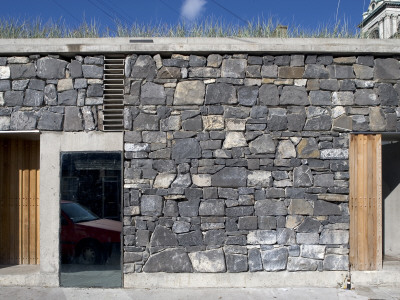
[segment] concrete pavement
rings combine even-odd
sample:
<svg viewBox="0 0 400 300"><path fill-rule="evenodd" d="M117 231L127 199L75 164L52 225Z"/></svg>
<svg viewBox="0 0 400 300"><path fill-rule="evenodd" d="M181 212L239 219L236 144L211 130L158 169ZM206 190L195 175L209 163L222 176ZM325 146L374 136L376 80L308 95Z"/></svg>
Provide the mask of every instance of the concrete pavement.
<svg viewBox="0 0 400 300"><path fill-rule="evenodd" d="M277 299L289 299L304 300L313 299L334 300L338 299L342 300L349 299L400 299L400 288L380 287L360 287L355 290L349 290L330 288L223 288L208 288L186 289L94 289L60 288L25 287L0 287L0 299L27 300L41 299L42 300L68 300L83 299L87 300L116 299L121 300L130 299L141 300L164 299L171 299L182 300L186 299L195 300L239 300L250 299L254 300Z"/></svg>

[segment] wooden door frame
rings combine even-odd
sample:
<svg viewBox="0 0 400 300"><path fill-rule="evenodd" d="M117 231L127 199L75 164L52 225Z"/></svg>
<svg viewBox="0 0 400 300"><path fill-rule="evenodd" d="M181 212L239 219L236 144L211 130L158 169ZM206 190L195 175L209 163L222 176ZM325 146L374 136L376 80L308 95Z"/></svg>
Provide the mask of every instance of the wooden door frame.
<svg viewBox="0 0 400 300"><path fill-rule="evenodd" d="M351 269L363 271L370 270L381 270L383 257L382 252L383 247L382 236L382 138L381 134L350 134L349 162L350 182L350 200L349 204L350 218L350 257L349 255Z"/></svg>

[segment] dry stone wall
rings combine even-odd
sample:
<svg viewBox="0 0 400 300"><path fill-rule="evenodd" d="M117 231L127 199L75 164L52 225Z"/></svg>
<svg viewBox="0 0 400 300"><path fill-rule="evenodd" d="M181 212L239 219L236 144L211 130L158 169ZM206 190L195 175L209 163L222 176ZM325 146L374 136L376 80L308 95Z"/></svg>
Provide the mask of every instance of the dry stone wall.
<svg viewBox="0 0 400 300"><path fill-rule="evenodd" d="M270 55L260 56L242 54L232 55L211 54L206 56L173 54L167 57L129 54L125 60L124 159L124 175L123 242L124 272L227 272L348 270L349 266L349 168L348 161L349 133L354 132L399 132L400 63L398 59L367 56ZM21 57L0 57L0 131L81 131L102 130L103 82L104 56L77 56L71 59L53 55L44 56L33 55Z"/></svg>
<svg viewBox="0 0 400 300"><path fill-rule="evenodd" d="M398 59L367 56L351 56L341 57L310 55L253 56L244 54L230 55L213 54L205 56L175 54L167 57L143 55L131 55L126 58L125 121L124 255L124 272L225 272L349 270L349 174L348 153L350 132L398 131L399 125L400 66Z"/></svg>
<svg viewBox="0 0 400 300"><path fill-rule="evenodd" d="M104 60L103 56L87 57L78 56L73 59L62 58L56 55L42 57L37 54L25 57L0 57L0 130L5 131L9 130L16 131L36 130L49 131L88 131L101 129L103 94L103 68Z"/></svg>

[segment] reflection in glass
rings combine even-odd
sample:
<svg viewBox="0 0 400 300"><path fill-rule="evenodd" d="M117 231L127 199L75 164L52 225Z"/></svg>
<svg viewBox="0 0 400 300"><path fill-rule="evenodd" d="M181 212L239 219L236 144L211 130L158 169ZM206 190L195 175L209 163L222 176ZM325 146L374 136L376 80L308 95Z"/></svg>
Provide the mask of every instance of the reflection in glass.
<svg viewBox="0 0 400 300"><path fill-rule="evenodd" d="M61 230L60 243L62 264L61 273L61 285L66 286L91 287L116 287L121 286L121 268L120 264L121 250L121 234L122 228L121 215L121 153L89 152L91 153L69 152L61 154Z"/></svg>

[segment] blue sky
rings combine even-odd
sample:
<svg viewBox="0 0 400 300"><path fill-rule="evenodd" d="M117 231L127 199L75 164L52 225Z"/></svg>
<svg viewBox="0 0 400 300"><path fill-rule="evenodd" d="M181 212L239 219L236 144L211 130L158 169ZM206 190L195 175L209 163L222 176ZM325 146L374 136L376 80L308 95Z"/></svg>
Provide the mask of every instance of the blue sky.
<svg viewBox="0 0 400 300"><path fill-rule="evenodd" d="M363 11L367 9L370 0L66 0L2 0L8 3L2 6L0 17L16 17L22 19L26 18L30 19L38 17L45 21L51 18L57 20L62 17L67 23L73 26L78 24L84 17L89 21L94 19L102 25L112 26L112 19L116 17L127 23L136 22L142 24L174 24L182 20L189 22L196 20L200 21L211 16L217 19L223 19L226 23L242 24L246 21L257 19L266 19L271 18L285 25L298 25L306 29L315 29L322 25L334 24L337 17L341 21L346 20L350 29L355 29L361 20ZM339 9L337 15L338 3Z"/></svg>

